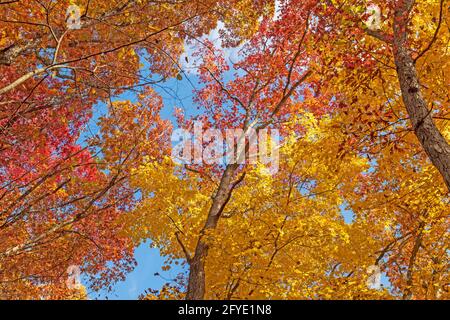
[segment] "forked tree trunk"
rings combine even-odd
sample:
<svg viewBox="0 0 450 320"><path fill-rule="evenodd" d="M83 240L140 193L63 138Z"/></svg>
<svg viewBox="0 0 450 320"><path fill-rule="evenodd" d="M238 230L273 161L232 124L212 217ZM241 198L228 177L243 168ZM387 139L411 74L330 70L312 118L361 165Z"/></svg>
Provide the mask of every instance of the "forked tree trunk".
<svg viewBox="0 0 450 320"><path fill-rule="evenodd" d="M190 267L187 293L186 298L188 300L199 300L204 299L205 291L205 261L208 254L209 248L208 242L206 236L206 231L215 229L225 206L229 199L233 188L233 178L238 167L236 164L231 164L226 167L212 204L208 214L208 216L199 238L194 254L189 263Z"/></svg>

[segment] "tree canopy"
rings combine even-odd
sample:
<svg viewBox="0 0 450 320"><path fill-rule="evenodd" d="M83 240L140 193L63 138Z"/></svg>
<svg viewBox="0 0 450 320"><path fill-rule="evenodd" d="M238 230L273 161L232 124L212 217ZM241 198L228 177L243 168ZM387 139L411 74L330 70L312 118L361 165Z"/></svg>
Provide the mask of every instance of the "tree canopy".
<svg viewBox="0 0 450 320"><path fill-rule="evenodd" d="M141 293L143 299L442 299L450 298L448 263L450 196L450 102L449 3L444 0L244 0L160 1L21 0L0 2L0 299L87 299L89 291L110 290L135 267L134 248L149 240L165 259L164 271L181 264L184 271L161 288ZM160 86L166 87L195 80L191 109L176 108L169 117ZM86 287L68 285L67 279L73 266L88 279ZM196 158L181 160L174 156L180 150ZM231 50L238 52L232 58L226 54ZM220 41L210 40L214 32Z"/></svg>

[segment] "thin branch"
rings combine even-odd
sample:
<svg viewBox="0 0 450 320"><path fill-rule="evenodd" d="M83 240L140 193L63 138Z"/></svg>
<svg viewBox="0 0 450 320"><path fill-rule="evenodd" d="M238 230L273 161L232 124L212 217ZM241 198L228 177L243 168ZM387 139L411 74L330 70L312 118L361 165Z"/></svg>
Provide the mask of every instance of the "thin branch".
<svg viewBox="0 0 450 320"><path fill-rule="evenodd" d="M418 55L414 60L415 63L418 59L419 59L428 51L429 51L437 39L438 34L440 30L442 24L443 14L443 9L444 1L446 0L441 0L440 3L440 11L439 16L438 25L436 29L432 39L426 48L420 53Z"/></svg>

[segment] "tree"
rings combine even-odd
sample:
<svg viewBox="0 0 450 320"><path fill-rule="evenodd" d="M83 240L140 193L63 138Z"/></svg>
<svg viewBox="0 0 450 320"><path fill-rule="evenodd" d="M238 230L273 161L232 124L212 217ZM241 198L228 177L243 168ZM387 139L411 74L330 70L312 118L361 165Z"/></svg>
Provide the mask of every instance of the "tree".
<svg viewBox="0 0 450 320"><path fill-rule="evenodd" d="M448 199L450 163L448 114L448 33L444 33L448 16L445 1L395 0L391 1L287 0L277 2L245 0L221 1L56 1L0 2L0 284L0 298L55 299L84 299L89 289L109 288L134 267L133 248L149 239L167 259L164 270L178 262L188 269L160 290L142 294L145 299L448 299ZM164 102L153 87L171 78L184 79L179 60L187 41L195 43L200 88L194 91L198 111L192 116L176 111L177 126L187 131L198 130L199 122L208 135L183 142L199 161L178 164L168 155L175 150L170 140L173 124L160 118ZM225 29L218 33L223 47L241 47L238 61L227 61L221 49L201 37L220 24ZM77 269L89 278L89 288L65 284L69 270ZM89 131L88 122L105 108L108 114L100 116L95 132ZM80 17L77 27L65 10L75 4ZM381 274L389 281L388 288L380 287ZM233 151L223 154L223 144ZM351 222L342 216L352 214Z"/></svg>
<svg viewBox="0 0 450 320"><path fill-rule="evenodd" d="M14 184L5 186L2 193L2 202L5 206L2 212L1 227L2 242L1 247L2 278L0 292L8 298L31 298L43 295L49 298L60 298L73 293L66 288L67 268L72 265L78 266L88 275L93 289L107 287L114 281L122 278L133 266L133 249L129 241L120 234L121 226L116 220L133 205L135 192L127 185L132 165L145 155L158 156L168 144L168 135L167 124L159 119L158 113L161 107L161 100L150 91L146 91L146 96L139 105L132 105L128 102L119 102L113 103L110 116L103 118L99 123L101 130L98 136L91 139L90 143L92 150L75 146L64 158L44 159L33 165L31 170L22 175ZM106 262L113 262L114 268L105 269ZM25 288L19 290L21 281L26 284ZM11 288L15 288L18 292L13 294ZM44 290L43 285L49 287Z"/></svg>
<svg viewBox="0 0 450 320"><path fill-rule="evenodd" d="M328 43L324 45L328 70L329 75L335 74L340 82L356 81L356 87L345 86L350 97L359 96L356 91L365 90L372 93L379 105L377 110L382 110L383 106L387 103L398 105L400 96L403 103L399 120L404 112L410 123L411 128L431 162L440 173L450 191L450 146L443 132L447 122L445 106L448 102L445 86L448 81L448 56L447 52L448 34L443 26L448 19L448 10L445 10L445 1L427 1L399 0L397 1L359 1L350 4L339 1L325 1L317 15L323 24L328 25L331 32ZM367 25L367 21L374 12L366 11L370 7L379 9L377 25ZM383 85L377 87L372 84L373 80L380 80ZM353 105L359 105L358 98L353 98ZM343 78L349 73L353 75L351 80ZM323 77L324 82L330 78ZM345 68L349 72L341 72Z"/></svg>
<svg viewBox="0 0 450 320"><path fill-rule="evenodd" d="M228 126L232 125L246 132L253 127L257 132L289 117L289 112L295 110L294 102L303 94L312 95L302 85L312 72L305 70L306 62L304 43L311 35L309 31L309 16L308 9L311 4L307 3L292 14L298 14L298 20L302 21L300 32L297 27L288 25L286 21L273 21L271 15L265 16L256 34L246 46L244 54L246 58L233 67L244 72L243 76L236 75L234 80L224 85L222 80L223 74L230 68L221 56L214 54L215 49L209 44L202 56L202 63L199 69L201 81L206 85L198 93L197 101L204 111L205 127L216 127L223 133ZM209 254L208 234L216 229L235 188L242 182L245 176L245 167L235 163L230 163L223 166L209 166L196 168L188 167L187 170L201 171L216 180L217 186L212 191L212 202L206 205L206 211L192 256L186 256L190 269L186 299L202 299L205 294L205 262ZM295 41L289 41L282 36L289 33L294 34ZM185 127L192 125L192 119L186 119ZM270 56L270 60L265 59Z"/></svg>
<svg viewBox="0 0 450 320"><path fill-rule="evenodd" d="M107 287L115 280L122 278L133 267L132 248L128 240L119 234L121 227L116 221L119 216L130 209L135 201L134 191L128 185L132 167L138 165L141 158L147 155L158 157L166 150L168 125L158 117L162 102L148 86L174 76L180 71L177 62L183 50L183 39L200 35L215 27L221 10L227 9L220 1L183 2L123 1L24 1L2 2L0 16L1 35L0 40L0 164L1 202L0 295L6 298L60 298L74 295L64 284L67 267L78 264L91 277L92 288ZM97 106L107 104L110 114L100 122L101 132L90 140L81 135ZM115 97L128 90L144 94L139 105L124 102L113 102ZM76 4L80 10L80 28L70 27L72 16L67 15L69 6ZM265 3L249 7L258 13ZM107 261L113 261L113 267L105 268Z"/></svg>
<svg viewBox="0 0 450 320"><path fill-rule="evenodd" d="M195 120L203 119L205 128L218 128L223 136L227 127L239 127L245 132L253 127L258 130L269 127L282 129L285 139L293 132L305 132L305 123L292 127L287 124L307 111L324 127L319 126L318 132L330 130L324 139L332 145L321 146L319 155L311 150L312 141L301 149L284 153L286 162L297 160L301 164L310 163L314 174L292 172L292 198L299 199L307 198L299 189L301 180L311 187L311 195L325 191L318 181L337 183L331 191L337 199L327 194L324 201L329 206L321 207L321 198L288 210L284 201L289 182L285 165L276 178L261 175L260 168L246 165L203 165L175 167L168 158L163 164L151 161L138 170L136 184L145 194L143 204L128 221L130 234L137 243L146 238L151 238L169 259L185 258L189 266L186 299L219 298L380 298L443 297L447 275L442 267L446 241L442 233L447 226L445 192L440 186L425 186L434 179L424 173L431 171L426 158L417 155L420 147L409 134L405 119L396 116L402 113L400 105L388 95L396 93L394 84L385 81L394 70L378 60L377 55L386 54L387 47L376 48L367 30L361 27L364 14L357 20L350 9L335 3L285 1L279 19L264 17L258 30L241 52L242 60L232 66L239 71L226 84L224 75L230 68L212 47L200 48L203 63L199 66L200 78L205 85L198 93L197 102L202 113L193 119L180 118L185 128L192 128ZM388 275L394 289L392 293L367 289L367 270L374 266ZM422 199L436 210L429 217L424 207L405 212L397 208L419 196L405 196L420 187L430 193ZM350 226L345 224L337 218L340 207L347 203L356 218ZM313 233L297 234L304 224L315 227L321 235L316 243ZM425 284L415 277L418 261L427 265L423 277ZM337 175L320 179L322 166ZM291 265L293 257L302 257L298 267ZM420 172L424 184L410 178ZM306 207L311 209L311 219L302 214ZM169 181L170 193L158 181ZM329 236L324 225L336 226ZM288 270L294 270L299 281L295 282ZM343 168L356 171L338 176ZM445 101L445 92L443 97L435 95L436 101ZM424 227L431 233L425 242ZM379 195L384 201L374 201L372 196ZM326 125L327 116L332 118L332 126ZM388 170L386 163L393 167L395 174ZM357 166L349 156L360 160ZM248 158L249 144L244 148ZM271 263L271 252L277 260ZM435 90L442 93L438 85Z"/></svg>

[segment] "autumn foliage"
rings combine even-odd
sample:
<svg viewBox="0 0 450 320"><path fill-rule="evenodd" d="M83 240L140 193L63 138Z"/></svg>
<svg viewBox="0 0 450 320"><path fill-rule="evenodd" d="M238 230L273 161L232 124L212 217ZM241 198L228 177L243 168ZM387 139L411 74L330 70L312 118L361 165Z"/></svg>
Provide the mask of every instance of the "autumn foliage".
<svg viewBox="0 0 450 320"><path fill-rule="evenodd" d="M450 196L450 108L449 3L444 0L353 0L313 0L91 1L0 1L0 299L88 299L90 291L109 290L135 267L134 248L148 241L166 258L165 271L181 263L183 271L162 288L152 288L141 295L145 299L446 299L450 298L448 263ZM267 163L179 162L174 159L172 134L177 128L192 131L197 123L221 136L236 128L245 133L279 132L277 171L269 170ZM169 92L173 83L188 83L193 92L192 110L177 108L168 116L161 88ZM78 265L87 286L67 286L68 269ZM68 9L73 4L78 8L80 28L70 28ZM242 147L244 158L251 157L249 141ZM382 276L384 285L370 285L377 276ZM220 42L210 40L211 33L218 34ZM187 71L186 64L194 65L195 72ZM206 147L209 141L202 141L197 147Z"/></svg>

